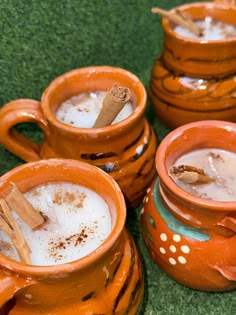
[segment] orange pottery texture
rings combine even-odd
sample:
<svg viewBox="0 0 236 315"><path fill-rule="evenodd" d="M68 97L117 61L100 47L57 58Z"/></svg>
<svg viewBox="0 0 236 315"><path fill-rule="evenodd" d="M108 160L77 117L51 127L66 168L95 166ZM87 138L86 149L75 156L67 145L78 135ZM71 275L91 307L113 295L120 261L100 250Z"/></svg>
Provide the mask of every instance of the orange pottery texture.
<svg viewBox="0 0 236 315"><path fill-rule="evenodd" d="M32 161L50 158L66 158L82 160L99 167L111 175L119 184L125 196L128 207L134 207L141 201L147 188L155 176L155 169L154 162L157 143L154 132L144 116L146 105L146 91L140 80L133 74L123 69L106 66L95 66L86 68L76 69L62 75L54 80L44 92L40 102L28 99L15 100L5 105L0 111L0 142L11 152L26 161ZM137 105L134 111L129 117L117 124L101 128L78 128L64 124L55 118L55 112L62 102L77 94L84 92L110 89L114 83L127 87L131 90L133 103ZM45 134L42 145L38 145L13 129L15 125L23 122L36 122Z"/></svg>
<svg viewBox="0 0 236 315"><path fill-rule="evenodd" d="M209 291L224 291L236 288L236 202L220 202L203 199L189 194L176 185L168 175L168 170L180 156L197 149L204 148L218 148L236 153L236 124L220 121L201 121L187 124L172 131L163 141L158 148L156 156L156 166L159 176L150 187L144 200L141 218L142 233L149 252L154 261L173 279L191 288Z"/></svg>
<svg viewBox="0 0 236 315"><path fill-rule="evenodd" d="M31 188L50 181L68 181L72 183L81 184L95 191L103 197L109 207L113 225L113 229L111 233L102 245L92 253L78 260L69 263L52 266L36 266L28 265L14 261L0 254L0 314L6 314L6 309L11 309L9 314L14 315L50 314L61 315L81 314L120 315L136 315L140 307L143 295L143 280L141 263L134 243L124 227L126 215L126 210L123 196L118 186L112 178L97 168L86 163L73 160L50 159L25 164L10 171L0 178L0 192L3 196L10 181L15 182L21 191L25 192Z"/></svg>
<svg viewBox="0 0 236 315"><path fill-rule="evenodd" d="M164 34L164 42L162 54L157 58L152 70L150 85L151 100L157 115L169 128L173 129L187 123L200 120L224 120L234 122L236 121L236 79L235 75L236 71L236 38L234 37L225 40L203 41L192 39L178 35L173 30L174 25L170 23L165 17L162 23ZM177 7L182 11L190 15L193 20L200 20L209 15L216 20L232 24L236 26L236 6L232 7L214 3L193 3Z"/></svg>

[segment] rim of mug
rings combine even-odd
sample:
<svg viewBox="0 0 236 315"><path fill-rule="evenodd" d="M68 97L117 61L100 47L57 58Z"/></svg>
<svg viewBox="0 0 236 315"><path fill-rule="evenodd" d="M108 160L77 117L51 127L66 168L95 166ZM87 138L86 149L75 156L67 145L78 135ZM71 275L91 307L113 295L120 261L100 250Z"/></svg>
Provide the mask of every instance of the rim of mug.
<svg viewBox="0 0 236 315"><path fill-rule="evenodd" d="M188 37L179 34L174 31L169 22L167 18L163 17L162 20L162 26L165 33L169 36L173 38L175 38L181 41L185 41L189 42L194 45L198 46L203 46L207 45L207 47L212 46L218 45L219 47L223 44L221 43L230 44L235 44L236 40L236 36L234 37L224 39L212 40L201 40ZM183 10L186 10L193 7L203 7L211 9L212 8L217 7L217 8L225 11L230 9L235 11L236 14L236 6L229 6L225 4L221 4L212 2L196 2L194 3L190 3L184 4L170 10L170 12L174 12L176 8ZM235 26L236 28L236 23Z"/></svg>
<svg viewBox="0 0 236 315"><path fill-rule="evenodd" d="M88 266L98 259L100 259L117 241L124 229L126 218L126 206L122 192L115 180L104 171L88 163L72 159L54 158L49 159L44 159L32 162L29 162L18 166L10 170L0 177L0 185L7 179L23 169L32 168L33 171L39 167L51 166L49 164L64 166L76 164L84 169L84 172L96 170L100 175L112 188L116 197L116 201L118 201L118 205L116 206L117 212L116 222L107 238L93 251L85 256L70 262L60 264L43 266L26 264L12 259L4 255L0 254L0 265L3 265L5 269L12 270L20 274L29 273L29 276L45 276L45 274L49 276L57 275L60 273L72 273Z"/></svg>
<svg viewBox="0 0 236 315"><path fill-rule="evenodd" d="M216 120L203 120L189 123L181 126L171 131L162 141L157 149L156 154L155 160L157 172L161 182L166 186L168 190L174 194L177 198L191 204L215 211L236 211L236 200L232 202L222 201L215 201L198 197L191 194L185 191L178 186L170 177L165 163L167 155L167 149L171 143L182 136L186 130L193 128L197 128L201 129L204 127L208 127L224 129L234 132L236 137L236 124L231 122Z"/></svg>
<svg viewBox="0 0 236 315"><path fill-rule="evenodd" d="M125 69L117 67L104 65L94 65L96 66L91 66L74 69L60 75L50 82L48 86L45 90L42 95L41 102L42 109L48 121L58 128L62 128L66 131L72 133L77 134L79 129L79 133L92 134L95 132L99 134L105 134L109 129L109 132L120 130L128 124L131 124L135 122L137 118L141 118L143 116L146 109L147 101L147 93L145 88L142 82L136 75L129 71ZM73 76L76 74L80 73L84 75L95 71L107 73L115 71L125 76L129 77L132 81L137 83L141 94L140 101L135 108L131 114L125 119L113 125L97 128L83 128L69 125L62 122L57 119L51 110L50 105L48 101L48 94L69 77Z"/></svg>

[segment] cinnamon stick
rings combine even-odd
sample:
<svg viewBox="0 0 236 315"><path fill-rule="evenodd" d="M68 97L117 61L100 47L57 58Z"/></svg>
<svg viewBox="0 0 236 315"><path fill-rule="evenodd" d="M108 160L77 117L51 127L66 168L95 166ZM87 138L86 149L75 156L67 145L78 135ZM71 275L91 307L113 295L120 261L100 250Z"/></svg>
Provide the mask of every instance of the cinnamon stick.
<svg viewBox="0 0 236 315"><path fill-rule="evenodd" d="M210 178L205 172L203 169L197 168L193 166L185 165L181 165L177 166L173 166L169 169L168 173L171 178L175 180L180 180L184 182L185 183L198 185L199 184L206 184L214 181L214 179Z"/></svg>
<svg viewBox="0 0 236 315"><path fill-rule="evenodd" d="M200 30L188 16L179 10L177 8L177 12L172 12L166 11L162 9L158 8L152 8L151 12L163 16L161 17L165 17L176 24L181 26L187 29L191 32L197 35L197 36L201 36L202 34L201 30Z"/></svg>
<svg viewBox="0 0 236 315"><path fill-rule="evenodd" d="M21 231L18 226L16 221L12 214L11 210L7 204L7 202L2 198L0 198L0 227L10 238L17 251L21 261L25 263L30 264L31 263L30 258L30 253L31 251Z"/></svg>
<svg viewBox="0 0 236 315"><path fill-rule="evenodd" d="M107 92L103 100L103 102L101 110L95 122L93 127L96 128L102 127L110 125L124 106L129 100L131 96L130 90L128 88L124 87L118 87L115 83L112 88Z"/></svg>
<svg viewBox="0 0 236 315"><path fill-rule="evenodd" d="M4 197L9 207L18 214L18 215L26 224L30 226L32 230L36 229L40 226L45 222L45 218L42 216L40 212L35 209L19 190L16 185L12 182L10 183L11 189L11 190L8 195Z"/></svg>
<svg viewBox="0 0 236 315"><path fill-rule="evenodd" d="M189 14L185 13L187 12L182 11L177 8L175 10L176 14L180 17L185 21L188 23L189 27L191 27L193 33L194 32L197 36L201 36L203 35L202 30L199 29L196 25L191 19L189 15Z"/></svg>

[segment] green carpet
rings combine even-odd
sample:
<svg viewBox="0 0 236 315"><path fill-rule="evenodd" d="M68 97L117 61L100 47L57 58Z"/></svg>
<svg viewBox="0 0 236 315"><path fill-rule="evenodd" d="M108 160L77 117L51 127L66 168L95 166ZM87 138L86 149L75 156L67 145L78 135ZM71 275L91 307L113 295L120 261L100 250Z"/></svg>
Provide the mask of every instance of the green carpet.
<svg viewBox="0 0 236 315"><path fill-rule="evenodd" d="M63 73L75 68L93 65L109 65L121 67L131 71L140 78L148 90L151 69L155 59L162 49L162 38L161 19L150 12L151 7L156 6L167 9L185 3L179 0L83 0L0 0L0 106L11 100L19 98L30 98L39 99L43 91L52 79ZM166 276L150 259L142 241L139 228L139 208L134 212L129 214L127 220L127 227L133 236L140 251L143 262L145 275L145 295L141 315L148 315L206 315L231 315L236 314L236 307L235 292L219 293L209 293L194 291L178 284ZM24 162L0 147L0 174L4 174L8 170ZM153 126L160 141L170 131L155 117L150 103L148 103L146 114ZM42 136L41 131L34 125L23 124L17 128L25 134L38 142Z"/></svg>

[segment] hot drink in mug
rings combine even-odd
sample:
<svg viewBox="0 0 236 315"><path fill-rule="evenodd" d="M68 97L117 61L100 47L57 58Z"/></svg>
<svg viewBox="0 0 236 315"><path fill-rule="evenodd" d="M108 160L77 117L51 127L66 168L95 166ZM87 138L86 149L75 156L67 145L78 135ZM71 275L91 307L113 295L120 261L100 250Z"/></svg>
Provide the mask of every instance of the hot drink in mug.
<svg viewBox="0 0 236 315"><path fill-rule="evenodd" d="M92 128L101 110L103 101L105 96L107 92L105 91L90 91L92 92L81 93L63 102L57 110L55 115L57 119L63 123L76 127L85 128ZM112 122L111 124L117 123L127 118L133 111L133 107L131 102L127 102Z"/></svg>
<svg viewBox="0 0 236 315"><path fill-rule="evenodd" d="M83 257L90 253L100 246L111 232L111 219L108 206L106 203L96 192L81 185L64 182L53 182L41 185L32 188L23 195L33 206L37 210L47 218L46 221L40 228L33 230L23 221L16 215L16 221L24 236L31 250L30 258L33 265L43 266L67 263ZM0 230L0 244L2 244L0 252L14 260L19 260L18 254L10 242L9 237Z"/></svg>
<svg viewBox="0 0 236 315"><path fill-rule="evenodd" d="M196 196L206 199L218 201L229 202L236 202L236 181L235 177L233 173L236 168L236 154L232 152L219 149L214 148L210 149L206 149L194 150L178 158L174 164L176 168L186 165L199 169L203 170L210 180L204 183L199 184L193 177L195 174L189 174L190 180L184 180L184 178L178 179L174 179L176 184L184 190ZM191 179L191 175L192 175L192 182Z"/></svg>
<svg viewBox="0 0 236 315"><path fill-rule="evenodd" d="M162 53L158 55L152 70L150 88L150 94L151 100L157 115L166 125L172 129L191 122L206 120L218 120L235 122L236 113L235 98L234 94L235 88L236 58L236 21L235 17L236 11L235 1L220 1L188 3L174 8L168 12L168 18L163 18L162 23L164 35L164 43ZM173 21L173 16L179 20L181 18L182 24ZM186 18L188 21L188 30L186 26Z"/></svg>
<svg viewBox="0 0 236 315"><path fill-rule="evenodd" d="M5 224L10 224L13 228L10 232L12 243L22 245L23 241L17 242L19 234L13 222L16 222L25 240L24 249L31 249L30 262L24 262L16 253L11 258L8 252L0 253L0 314L5 314L6 306L12 313L29 315L48 314L62 315L69 314L110 314L115 313L132 315L137 314L141 304L143 293L143 281L141 264L136 247L132 239L125 230L126 208L123 196L119 187L112 177L89 163L68 159L47 159L21 165L11 170L0 178L0 200L1 214L0 227L4 226L3 218L7 217ZM19 196L15 187L20 191L20 196L30 204L34 206L33 215L29 215L28 207L21 207L22 202L16 202ZM8 249L14 247L1 231L1 240ZM35 212L44 220L39 225L35 226ZM13 221L8 220L10 216L6 209L6 204L11 207L10 212L14 214ZM25 212L30 218L32 229L22 221L26 222ZM17 232L15 236L12 231Z"/></svg>
<svg viewBox="0 0 236 315"><path fill-rule="evenodd" d="M235 214L236 212L235 181L234 175L236 163L236 124L217 120L199 121L184 125L174 130L165 137L157 150L156 161L158 176L150 188L144 200L144 206L141 217L142 230L146 244L153 259L167 274L177 281L194 289L210 291L227 291L236 287L236 254L235 250L236 240L235 236L236 228Z"/></svg>
<svg viewBox="0 0 236 315"><path fill-rule="evenodd" d="M231 38L236 37L236 26L231 24L216 20L209 16L208 16L201 20L194 21L194 23L200 31L200 35L197 35L192 32L186 28L182 27L184 26L177 25L174 29L175 32L180 35L191 39L196 39L202 41L222 40Z"/></svg>
<svg viewBox="0 0 236 315"><path fill-rule="evenodd" d="M70 71L54 79L44 91L40 102L29 99L21 99L13 101L3 106L0 111L0 143L15 155L28 162L44 159L55 158L63 158L80 160L95 165L111 175L119 184L129 207L134 207L141 201L147 188L155 176L154 160L157 143L154 132L145 118L145 112L147 99L145 88L142 83L134 74L120 68L105 66L91 66ZM14 126L22 122L26 123L35 122L45 135L41 144L37 144L15 130Z"/></svg>

